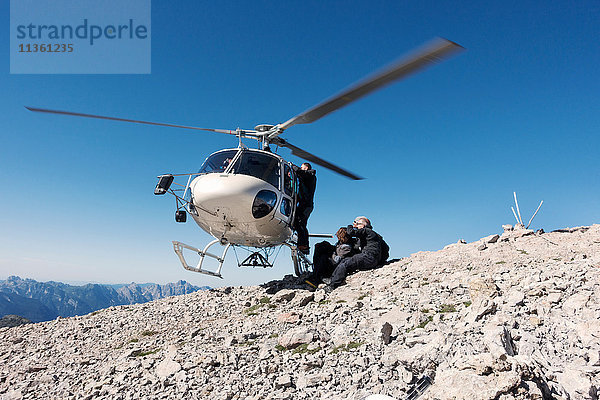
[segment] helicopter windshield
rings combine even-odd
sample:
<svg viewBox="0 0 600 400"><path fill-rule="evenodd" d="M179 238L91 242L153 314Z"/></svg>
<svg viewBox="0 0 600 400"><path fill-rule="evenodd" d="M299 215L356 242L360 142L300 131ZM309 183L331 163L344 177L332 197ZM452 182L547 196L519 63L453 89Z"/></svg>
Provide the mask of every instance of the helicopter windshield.
<svg viewBox="0 0 600 400"><path fill-rule="evenodd" d="M250 151L244 151L239 159L236 161L232 171L235 174L249 175L260 179L269 183L279 190L279 160L277 157L262 153Z"/></svg>
<svg viewBox="0 0 600 400"><path fill-rule="evenodd" d="M223 172L235 156L238 150L227 150L215 153L208 157L202 166L199 172L202 173L206 173Z"/></svg>

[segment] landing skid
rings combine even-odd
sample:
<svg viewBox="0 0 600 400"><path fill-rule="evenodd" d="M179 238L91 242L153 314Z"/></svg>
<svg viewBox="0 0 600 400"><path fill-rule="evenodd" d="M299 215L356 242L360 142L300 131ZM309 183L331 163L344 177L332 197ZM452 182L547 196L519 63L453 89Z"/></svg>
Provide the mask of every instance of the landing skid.
<svg viewBox="0 0 600 400"><path fill-rule="evenodd" d="M203 250L197 248L177 241L173 241L173 247L182 265L186 270L220 278L223 279L221 271L227 252L232 245L227 242L221 256L208 252L209 248L221 241L216 239L206 245ZM294 242L283 243L290 248L292 261L293 261L295 275L299 277L313 272L313 265L308 256L298 250ZM260 267L269 268L274 266L269 260L269 257L260 252L253 252L240 263L238 259L238 267ZM188 250L198 255L200 258L196 266L189 265L184 255L184 250ZM216 271L204 269L203 266L206 256L214 259L219 263Z"/></svg>
<svg viewBox="0 0 600 400"><path fill-rule="evenodd" d="M299 277L305 275L312 274L314 270L314 267L307 255L297 249L297 237L295 234L290 242L284 243L291 249L291 257L294 265L294 269L295 275ZM335 235L327 234L309 234L309 238L331 238Z"/></svg>
<svg viewBox="0 0 600 400"><path fill-rule="evenodd" d="M208 252L208 249L215 244L220 243L220 242L217 238L206 245L204 249L200 250L184 243L173 241L174 250L179 258L183 267L187 270L221 278L223 278L220 272L222 268L225 257L228 250L231 245L229 243L225 245L225 247L221 256L216 255ZM198 254L201 258L195 268L189 265L188 265L183 254L184 249L192 251ZM210 271L202 268L202 266L206 256L213 258L218 261L218 267L216 271Z"/></svg>
<svg viewBox="0 0 600 400"><path fill-rule="evenodd" d="M313 272L313 264L304 253L298 250L295 243L285 243L290 248L291 252L291 256L294 266L294 271L296 276L300 277L300 276L309 274Z"/></svg>

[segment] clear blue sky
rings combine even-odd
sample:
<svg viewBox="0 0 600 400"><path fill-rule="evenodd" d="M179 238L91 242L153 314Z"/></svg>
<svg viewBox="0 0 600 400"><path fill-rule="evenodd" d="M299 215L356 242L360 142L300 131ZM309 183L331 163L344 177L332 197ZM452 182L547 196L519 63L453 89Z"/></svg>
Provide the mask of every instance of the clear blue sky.
<svg viewBox="0 0 600 400"><path fill-rule="evenodd" d="M545 202L532 227L548 230L600 222L598 149L600 144L600 4L596 1L462 2L334 1L175 2L152 1L152 73L148 75L9 75L9 1L0 4L4 26L0 49L4 62L0 79L0 166L3 178L0 194L0 279L13 275L42 280L161 283L183 279L195 284L215 286L260 283L292 272L288 251L282 251L272 271L238 269L232 252L223 270L225 281L184 271L172 250L171 239L202 247L211 238L192 223L175 224L173 198L153 196L157 174L194 172L211 152L236 145L236 140L224 135L30 113L24 105L218 128L252 128L258 123L281 123L437 35L467 47L464 53L369 96L310 125L294 126L283 136L291 142L368 179L357 183L319 168L316 207L308 223L312 232L331 232L364 213L392 247L391 255L398 258L422 250L436 250L461 238L470 241L501 231L501 224L515 223L510 208L516 190L524 220L529 218L541 199Z"/></svg>

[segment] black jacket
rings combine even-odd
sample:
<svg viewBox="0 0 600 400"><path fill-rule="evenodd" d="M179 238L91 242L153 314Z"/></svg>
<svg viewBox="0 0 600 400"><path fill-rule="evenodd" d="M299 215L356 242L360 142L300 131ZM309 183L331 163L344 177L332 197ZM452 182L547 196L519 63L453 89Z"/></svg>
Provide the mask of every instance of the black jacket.
<svg viewBox="0 0 600 400"><path fill-rule="evenodd" d="M358 238L360 242L361 252L362 254L366 254L372 257L380 263L384 263L387 259L389 255L389 248L381 236L370 228L356 228L348 225L347 231L350 236Z"/></svg>
<svg viewBox="0 0 600 400"><path fill-rule="evenodd" d="M303 208L311 206L314 206L314 196L316 188L316 171L313 169L308 170L304 170L294 165L294 170L298 178L299 184L298 202L300 207Z"/></svg>

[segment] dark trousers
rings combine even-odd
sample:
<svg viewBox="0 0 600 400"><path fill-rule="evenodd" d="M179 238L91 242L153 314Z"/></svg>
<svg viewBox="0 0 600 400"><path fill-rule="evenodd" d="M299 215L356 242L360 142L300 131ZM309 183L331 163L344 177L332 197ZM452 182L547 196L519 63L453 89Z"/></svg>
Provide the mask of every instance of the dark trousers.
<svg viewBox="0 0 600 400"><path fill-rule="evenodd" d="M298 240L297 246L309 246L309 235L308 231L307 226L308 219L313 209L313 206L309 206L307 207L299 207L296 211L295 224L295 228L297 232Z"/></svg>
<svg viewBox="0 0 600 400"><path fill-rule="evenodd" d="M340 262L340 263L335 269L332 275L331 282L331 286L334 288L342 284L347 275L362 270L368 270L377 268L378 264L378 260L374 257L368 254L361 253L345 259Z"/></svg>

